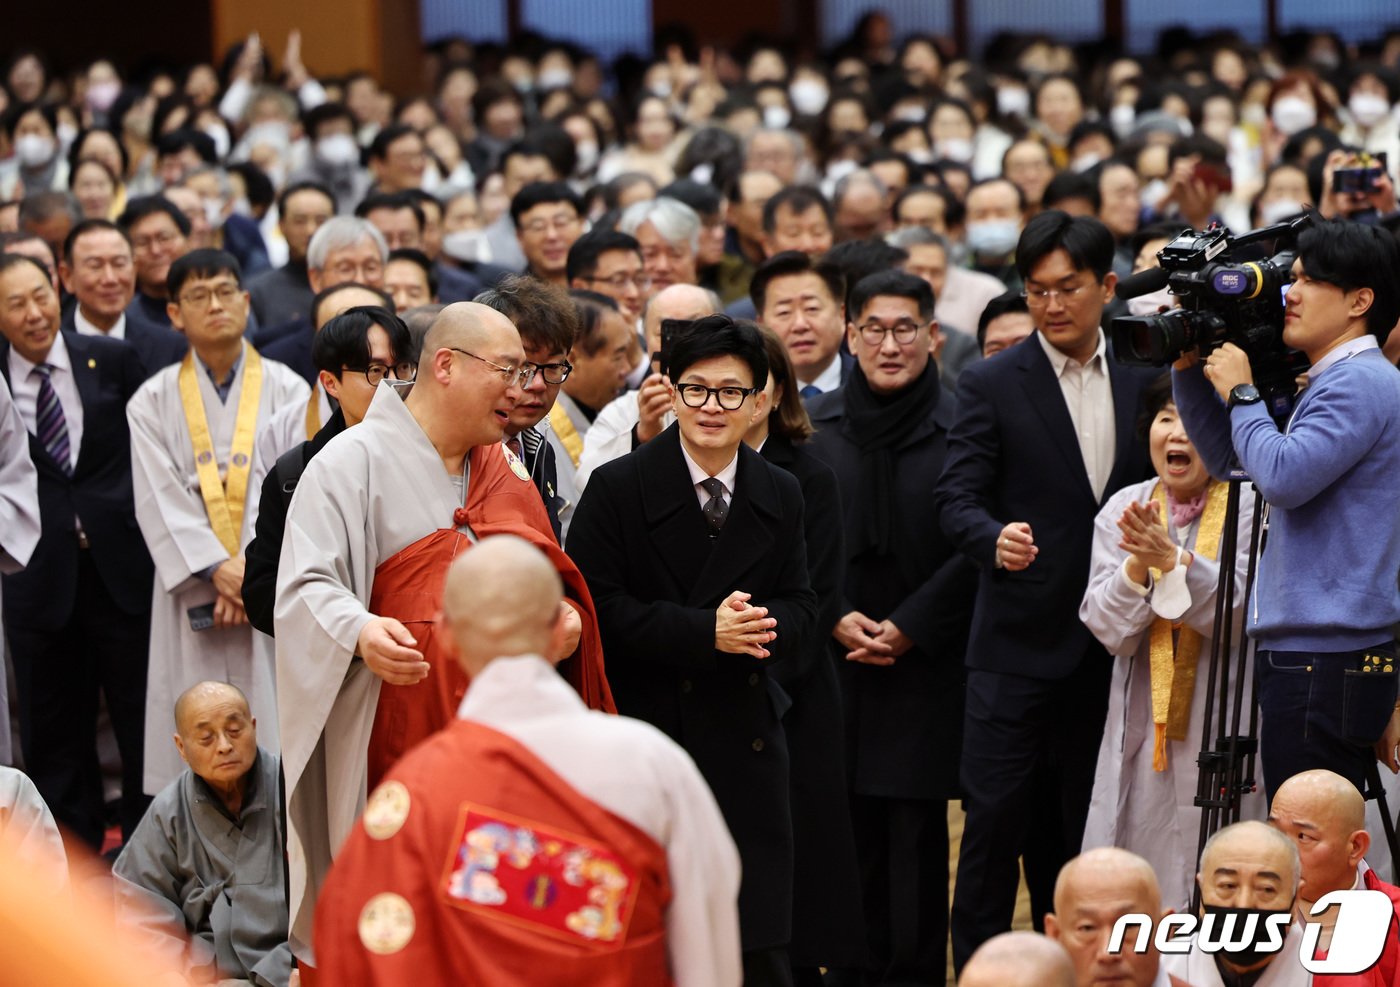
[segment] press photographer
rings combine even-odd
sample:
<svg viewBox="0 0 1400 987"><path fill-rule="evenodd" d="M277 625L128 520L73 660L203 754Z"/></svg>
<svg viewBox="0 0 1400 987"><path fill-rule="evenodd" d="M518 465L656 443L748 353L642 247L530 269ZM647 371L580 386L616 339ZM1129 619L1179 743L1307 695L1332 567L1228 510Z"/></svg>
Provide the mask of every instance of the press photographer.
<svg viewBox="0 0 1400 987"><path fill-rule="evenodd" d="M1375 226L1328 221L1301 232L1284 301L1281 342L1308 358L1307 383L1282 427L1261 395L1249 354L1234 341L1221 343L1202 364L1195 347L1174 363L1174 394L1184 422L1213 476L1225 477L1236 459L1270 505L1268 536L1260 561L1246 629L1257 645L1258 695L1263 720L1260 743L1265 784L1270 799L1284 780L1303 770L1328 767L1362 789L1373 751L1393 771L1399 770L1400 712L1396 710L1396 644L1390 628L1400 620L1400 525L1396 524L1396 489L1400 481L1400 376L1378 349L1400 316L1400 251L1390 233Z"/></svg>

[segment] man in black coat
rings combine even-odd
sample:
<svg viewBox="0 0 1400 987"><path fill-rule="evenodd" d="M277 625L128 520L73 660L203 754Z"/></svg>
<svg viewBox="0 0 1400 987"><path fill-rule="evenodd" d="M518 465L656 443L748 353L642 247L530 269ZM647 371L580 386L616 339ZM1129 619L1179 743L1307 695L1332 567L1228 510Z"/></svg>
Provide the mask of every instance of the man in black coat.
<svg viewBox="0 0 1400 987"><path fill-rule="evenodd" d="M833 468L840 484L847 555L843 611L833 634L844 690L856 843L860 856L874 983L943 983L946 967L948 863L947 799L957 795L957 762L962 711L963 645L972 584L971 574L931 513L927 495L942 471L955 402L940 386L938 368L930 356L934 298L927 281L903 271L887 271L866 276L851 289L847 342L858 363L844 387L808 400L816 431L811 450Z"/></svg>
<svg viewBox="0 0 1400 987"><path fill-rule="evenodd" d="M789 699L768 673L768 665L797 656L809 643L817 612L806 563L802 495L796 480L743 445L744 435L762 406L769 361L756 328L717 315L700 321L672 345L670 363L677 423L633 453L597 469L580 501L567 543L593 594L618 711L652 722L687 749L710 784L740 851L744 872L739 904L746 985L791 984L786 948L791 933L792 845L787 749L781 720Z"/></svg>
<svg viewBox="0 0 1400 987"><path fill-rule="evenodd" d="M96 742L99 691L105 697L121 756L123 787L120 817L124 838L133 832L149 801L141 794L146 671L153 567L134 514L126 403L147 377L133 348L118 340L60 333L59 301L45 270L27 257L4 255L0 257L0 367L30 434L30 453L37 471L42 533L26 570L3 578L4 619L15 667L23 751L27 770L57 819L93 849L101 848L105 827L105 805Z"/></svg>
<svg viewBox="0 0 1400 987"><path fill-rule="evenodd" d="M992 359L968 367L959 379L959 416L949 440L948 462L935 496L943 531L981 571L968 649L967 706L961 775L967 813L952 913L954 960L959 968L984 940L1010 928L1018 878L1017 857L1024 851L1031 826L1056 832L1064 860L1079 850L1107 706L1110 658L1076 616L1088 579L1094 518L1107 496L1148 474L1148 456L1134 429L1142 389L1152 374L1119 366L1110 358L1099 322L1115 287L1113 236L1100 222L1051 210L1028 222L1015 251L1036 333ZM1049 875L1059 868L1044 861Z"/></svg>

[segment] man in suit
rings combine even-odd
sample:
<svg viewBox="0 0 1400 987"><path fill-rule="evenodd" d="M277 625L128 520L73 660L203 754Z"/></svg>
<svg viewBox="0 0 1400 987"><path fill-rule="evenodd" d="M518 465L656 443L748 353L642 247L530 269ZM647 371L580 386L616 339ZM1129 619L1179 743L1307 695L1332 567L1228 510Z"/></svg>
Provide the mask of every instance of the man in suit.
<svg viewBox="0 0 1400 987"><path fill-rule="evenodd" d="M105 827L103 787L95 743L99 690L105 698L121 755L123 783L121 820L124 838L134 830L148 802L142 794L142 748L152 563L135 522L126 403L147 377L133 348L116 340L60 332L59 299L42 267L27 257L0 255L0 365L30 436L30 453L38 473L42 534L26 570L4 577L5 621L16 671L25 766L58 820L93 849L100 848Z"/></svg>
<svg viewBox="0 0 1400 987"><path fill-rule="evenodd" d="M127 310L128 314L160 327L171 328L172 324L167 309L168 296L167 279L170 265L192 249L190 220L173 202L161 195L150 195L131 199L116 222L126 233L133 247L136 292ZM151 374L158 368L148 368Z"/></svg>
<svg viewBox="0 0 1400 987"><path fill-rule="evenodd" d="M846 383L855 360L851 354L841 351L845 329L845 278L839 269L800 251L784 251L765 260L757 269L751 282L750 295L761 322L776 333L783 341L796 373L799 395L804 399L835 390Z"/></svg>
<svg viewBox="0 0 1400 987"><path fill-rule="evenodd" d="M147 376L183 358L188 345L184 336L167 326L148 321L135 309L129 309L135 292L135 266L131 240L119 226L104 219L87 219L75 226L65 239L59 273L66 290L76 301L62 317L61 331L88 336L102 336L127 341L135 351Z"/></svg>
<svg viewBox="0 0 1400 987"><path fill-rule="evenodd" d="M817 605L806 563L802 494L797 480L742 444L747 429L766 408L767 355L758 329L718 315L701 320L672 344L670 367L676 424L631 454L600 467L579 501L567 545L592 590L619 711L654 723L688 751L714 792L740 851L744 873L739 902L746 985L791 984L786 948L791 932L793 846L788 788L788 754L780 717L791 701L767 672L773 662L798 659L815 625Z"/></svg>
<svg viewBox="0 0 1400 987"><path fill-rule="evenodd" d="M1015 251L1037 332L995 360L972 364L959 377L959 415L949 439L947 464L935 497L944 533L981 571L967 655L967 702L961 776L967 817L952 911L953 958L959 968L981 943L1010 927L1021 855L1037 810L1037 845L1052 833L1059 860L1044 860L1048 880L1079 849L1106 711L1110 659L1076 617L1088 576L1094 517L1107 496L1146 475L1149 461L1133 427L1147 375L1112 362L1099 324L1104 305L1114 296L1113 236L1099 221L1051 210L1028 222Z"/></svg>

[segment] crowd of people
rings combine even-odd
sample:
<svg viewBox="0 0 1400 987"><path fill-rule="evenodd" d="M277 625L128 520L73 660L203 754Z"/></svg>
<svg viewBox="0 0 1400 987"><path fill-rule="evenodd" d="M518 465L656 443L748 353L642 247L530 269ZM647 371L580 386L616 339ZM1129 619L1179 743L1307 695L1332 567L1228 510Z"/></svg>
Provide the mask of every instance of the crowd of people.
<svg viewBox="0 0 1400 987"><path fill-rule="evenodd" d="M1340 919L1311 907L1330 891L1375 890L1400 911L1377 794L1400 795L1399 621L1400 323L1400 29L1357 47L1321 31L1258 45L1173 30L1149 58L1035 36L997 37L978 60L870 14L847 42L817 58L764 38L729 51L697 47L684 28L658 31L655 59L615 62L536 36L501 46L451 39L425 50L425 91L390 95L368 73L317 77L302 61L296 31L275 59L253 34L216 64L53 67L41 51L12 52L0 91L0 544L9 698L1 709L0 780L0 831L65 884L64 855L106 854L119 923L193 983L945 984L949 954L964 984L1285 985L1311 983ZM1153 368L1126 364L1105 330L1113 320L1237 304L1149 272L1185 229L1238 233L1281 223L1267 247L1284 280L1247 333L1226 317ZM1215 643L1249 637L1251 656L1232 672L1262 727L1213 836L1200 827L1197 756L1213 702ZM1221 954L1204 928L1183 951L1108 946L1119 918L1197 911L1258 922L1259 938ZM1347 983L1400 983L1400 924L1391 924L1377 962ZM1010 932L1023 874L1037 931ZM949 808L967 810L950 894ZM1263 945L1276 915L1288 916L1281 950ZM1229 253L1259 277L1265 254Z"/></svg>

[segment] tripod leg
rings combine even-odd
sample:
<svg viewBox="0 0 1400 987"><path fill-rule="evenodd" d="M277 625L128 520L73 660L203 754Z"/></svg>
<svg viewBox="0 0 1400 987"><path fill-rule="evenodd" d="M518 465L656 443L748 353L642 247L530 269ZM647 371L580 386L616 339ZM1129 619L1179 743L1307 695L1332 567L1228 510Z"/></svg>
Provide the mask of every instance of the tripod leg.
<svg viewBox="0 0 1400 987"><path fill-rule="evenodd" d="M1400 846L1397 842L1396 820L1391 817L1385 792L1377 763L1372 761L1368 768L1366 797L1376 799L1387 843L1391 855L1393 875L1400 881Z"/></svg>

